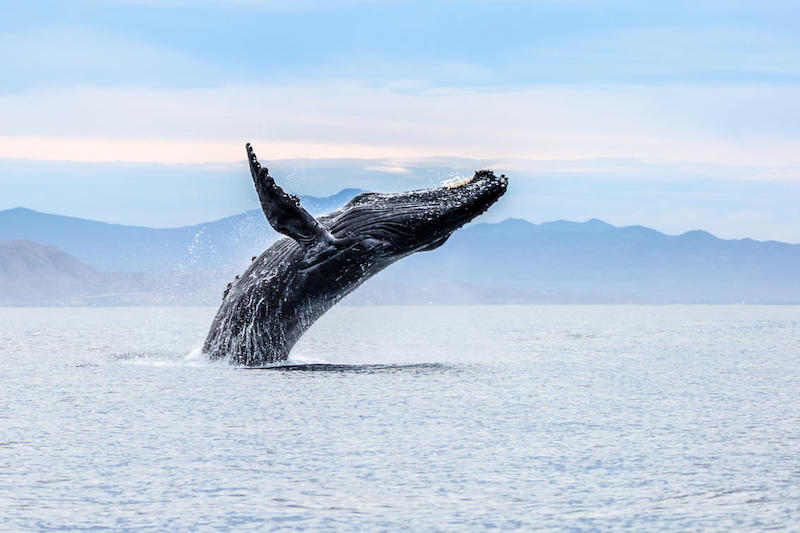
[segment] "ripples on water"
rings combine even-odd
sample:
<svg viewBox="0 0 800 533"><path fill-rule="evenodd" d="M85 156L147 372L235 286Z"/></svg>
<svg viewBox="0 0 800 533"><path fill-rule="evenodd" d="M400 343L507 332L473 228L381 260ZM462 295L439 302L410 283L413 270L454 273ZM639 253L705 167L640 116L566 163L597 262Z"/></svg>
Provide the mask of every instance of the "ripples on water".
<svg viewBox="0 0 800 533"><path fill-rule="evenodd" d="M457 530L491 527L663 530L798 529L800 517L800 307L701 307L545 306L541 307L338 307L319 321L294 350L290 369L244 370L205 361L196 351L216 310L183 308L0 309L0 353L3 383L0 406L0 529L267 529L271 528Z"/></svg>

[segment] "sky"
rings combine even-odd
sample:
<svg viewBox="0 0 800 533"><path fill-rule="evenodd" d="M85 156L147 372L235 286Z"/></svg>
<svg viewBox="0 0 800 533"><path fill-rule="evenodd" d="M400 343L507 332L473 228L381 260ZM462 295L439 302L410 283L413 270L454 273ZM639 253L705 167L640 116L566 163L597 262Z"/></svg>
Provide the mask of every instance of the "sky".
<svg viewBox="0 0 800 533"><path fill-rule="evenodd" d="M403 1L229 0L153 0L0 2L0 209L22 206L44 211L122 223L164 227L195 223L231 215L257 206L243 155L243 142L250 141L281 184L296 193L326 195L347 187L389 191L427 186L488 166L511 176L509 193L483 220L496 221L511 215L534 221L600 218L616 225L642 224L671 234L701 228L723 237L800 241L800 33L795 30L800 10L796 2L519 0Z"/></svg>

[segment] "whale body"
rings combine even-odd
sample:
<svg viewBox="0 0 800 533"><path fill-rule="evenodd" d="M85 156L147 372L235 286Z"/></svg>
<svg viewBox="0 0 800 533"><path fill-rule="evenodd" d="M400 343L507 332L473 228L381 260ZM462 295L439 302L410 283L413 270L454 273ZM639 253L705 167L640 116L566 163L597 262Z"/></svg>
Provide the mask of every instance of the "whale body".
<svg viewBox="0 0 800 533"><path fill-rule="evenodd" d="M369 278L396 261L416 252L432 250L442 245L454 231L484 212L506 192L508 179L489 170L476 171L473 177L433 188L397 193L361 193L343 207L316 219L301 206L297 197L286 194L260 164L249 143L246 147L251 174L265 215L275 230L285 235L252 261L249 267L228 286L204 344L203 351L212 359L226 359L237 365L258 366L286 360L291 349L306 330L325 312Z"/></svg>

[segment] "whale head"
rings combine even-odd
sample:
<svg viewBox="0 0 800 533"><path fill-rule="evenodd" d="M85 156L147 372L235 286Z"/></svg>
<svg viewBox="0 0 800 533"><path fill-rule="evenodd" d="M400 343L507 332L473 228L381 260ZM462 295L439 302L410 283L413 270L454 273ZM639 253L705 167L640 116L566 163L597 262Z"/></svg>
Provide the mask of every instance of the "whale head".
<svg viewBox="0 0 800 533"><path fill-rule="evenodd" d="M496 176L491 170L479 170L470 178L449 181L437 187L398 193L364 193L355 197L341 209L327 216L325 225L335 237L372 239L390 255L400 257L419 251L432 250L440 246L458 229L484 212L507 191L508 180L504 175Z"/></svg>

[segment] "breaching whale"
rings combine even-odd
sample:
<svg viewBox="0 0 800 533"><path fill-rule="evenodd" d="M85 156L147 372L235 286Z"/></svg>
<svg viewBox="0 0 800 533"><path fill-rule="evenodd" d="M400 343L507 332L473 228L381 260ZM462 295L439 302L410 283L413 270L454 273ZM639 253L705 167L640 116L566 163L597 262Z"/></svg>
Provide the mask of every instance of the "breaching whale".
<svg viewBox="0 0 800 533"><path fill-rule="evenodd" d="M343 207L316 219L301 206L297 197L287 194L276 184L266 168L261 166L249 142L246 147L250 170L266 218L275 230L285 235L252 261L249 267L227 289L204 344L203 351L212 359L227 359L233 364L259 366L284 360L303 333L326 311L369 278L396 261L418 251L432 250L442 245L454 231L484 212L506 192L508 179L487 170L476 171L473 177L431 188L400 193L361 193Z"/></svg>

